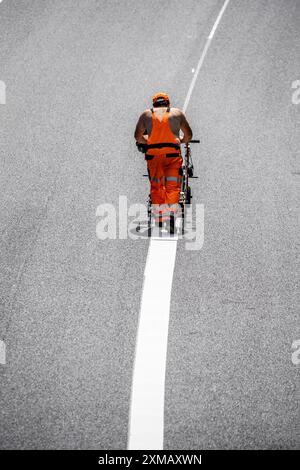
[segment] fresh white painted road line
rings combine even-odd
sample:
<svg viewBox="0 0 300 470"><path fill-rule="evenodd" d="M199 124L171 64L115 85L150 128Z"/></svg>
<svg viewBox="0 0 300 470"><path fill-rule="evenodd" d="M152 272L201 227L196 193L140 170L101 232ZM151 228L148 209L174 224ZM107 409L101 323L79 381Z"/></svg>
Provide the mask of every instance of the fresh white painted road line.
<svg viewBox="0 0 300 470"><path fill-rule="evenodd" d="M176 255L177 240L164 238L166 239L151 239L147 259L145 271L140 315L139 320L132 388L129 430L128 449L162 449L163 440L164 404L164 390L170 301L173 274Z"/></svg>
<svg viewBox="0 0 300 470"><path fill-rule="evenodd" d="M5 344L3 340L0 340L0 364L1 364L5 365L6 363L6 349Z"/></svg>
<svg viewBox="0 0 300 470"><path fill-rule="evenodd" d="M173 274L175 264L177 245L177 239L167 238L152 238L150 241L145 270L136 346L131 395L129 419L128 444L127 449L132 450L163 450L164 426L164 410L165 376L170 306ZM183 112L186 111L195 84L210 44L219 23L230 0L226 0L218 16L208 37L203 51L201 55L184 103Z"/></svg>

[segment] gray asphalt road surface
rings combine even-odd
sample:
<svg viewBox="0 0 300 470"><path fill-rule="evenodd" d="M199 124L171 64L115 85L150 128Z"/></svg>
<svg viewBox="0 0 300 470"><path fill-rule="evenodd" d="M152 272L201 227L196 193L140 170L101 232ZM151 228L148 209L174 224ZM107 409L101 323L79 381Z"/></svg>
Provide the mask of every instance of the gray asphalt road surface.
<svg viewBox="0 0 300 470"><path fill-rule="evenodd" d="M8 1L0 3L0 79L6 83L6 104L0 104L1 151L0 198L1 249L0 336L7 348L6 365L0 365L0 449L126 449L130 392L137 325L148 240L98 240L96 209L102 203L118 204L120 194L128 197L128 204L145 202L148 193L143 156L136 151L132 133L138 116L149 104L153 92L167 90L174 106L182 107L206 39L223 4L221 0L152 0L147 2L86 0ZM215 35L198 78L186 113L195 135L203 141L193 154L198 180L193 181L194 202L205 204L205 240L201 251L187 251L183 240L178 243L171 302L165 398L165 449L299 449L299 366L291 361L293 341L300 339L299 316L299 190L300 180L299 141L299 105L292 103L292 83L299 78L300 4L298 0L231 0Z"/></svg>

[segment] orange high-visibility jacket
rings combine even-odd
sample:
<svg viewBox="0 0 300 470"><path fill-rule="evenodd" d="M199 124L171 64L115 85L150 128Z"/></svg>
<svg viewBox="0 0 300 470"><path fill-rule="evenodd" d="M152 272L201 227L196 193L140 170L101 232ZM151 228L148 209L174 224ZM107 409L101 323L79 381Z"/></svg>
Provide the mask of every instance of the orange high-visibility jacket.
<svg viewBox="0 0 300 470"><path fill-rule="evenodd" d="M161 122L152 109L152 130L147 142L148 145L158 144L165 143L178 144L176 137L173 133L170 126L169 122L169 118L170 112L168 111L164 114ZM166 146L161 148L153 148L147 149L147 154L152 155L171 154L180 154L180 148L175 148Z"/></svg>

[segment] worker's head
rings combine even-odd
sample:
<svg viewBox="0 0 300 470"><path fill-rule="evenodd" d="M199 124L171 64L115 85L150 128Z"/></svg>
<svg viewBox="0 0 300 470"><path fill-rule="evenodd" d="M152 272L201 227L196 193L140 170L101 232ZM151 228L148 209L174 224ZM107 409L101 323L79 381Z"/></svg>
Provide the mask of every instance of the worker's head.
<svg viewBox="0 0 300 470"><path fill-rule="evenodd" d="M170 103L169 97L166 93L162 92L159 92L154 95L153 94L152 100L153 106L154 108L165 107L169 107Z"/></svg>

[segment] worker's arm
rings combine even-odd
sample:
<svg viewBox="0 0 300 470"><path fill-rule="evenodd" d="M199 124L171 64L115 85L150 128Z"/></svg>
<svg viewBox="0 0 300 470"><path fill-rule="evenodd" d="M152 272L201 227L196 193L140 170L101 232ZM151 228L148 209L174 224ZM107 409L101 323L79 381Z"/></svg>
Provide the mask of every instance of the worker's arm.
<svg viewBox="0 0 300 470"><path fill-rule="evenodd" d="M147 135L145 136L144 133L146 131L145 120L145 116L146 112L144 112L140 117L137 123L134 135L134 137L138 143L147 144L147 140L145 137L149 137Z"/></svg>
<svg viewBox="0 0 300 470"><path fill-rule="evenodd" d="M181 113L181 118L180 129L184 134L184 136L179 140L183 143L186 143L190 141L192 138L193 134L190 126L184 114L185 113Z"/></svg>

